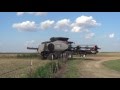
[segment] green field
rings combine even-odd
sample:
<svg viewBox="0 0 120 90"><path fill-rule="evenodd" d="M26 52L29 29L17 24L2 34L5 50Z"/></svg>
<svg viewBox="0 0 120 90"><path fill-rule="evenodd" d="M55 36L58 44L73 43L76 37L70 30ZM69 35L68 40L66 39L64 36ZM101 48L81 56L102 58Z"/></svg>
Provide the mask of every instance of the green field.
<svg viewBox="0 0 120 90"><path fill-rule="evenodd" d="M120 60L109 60L111 61L106 61L102 64L109 68L115 70L120 71Z"/></svg>
<svg viewBox="0 0 120 90"><path fill-rule="evenodd" d="M52 72L48 73L50 71L50 67L49 62L51 62L51 60L41 60L39 55L34 53L1 53L0 56L0 78L23 78L36 77L40 78L45 77L51 77L51 73ZM78 56L80 55L75 55L72 60L67 61L65 64L65 66L61 64L61 66L63 66L60 72L61 73L56 74L55 78L56 77L65 78L78 78L82 75L80 75L81 72L79 71L80 67L80 63L85 61L85 62L90 61L90 62L98 59L102 57L102 58L115 57L120 57L120 53L99 53L96 55L87 55L87 58L82 58ZM120 60L109 60L111 61L107 61L102 64L109 68L115 70L120 71ZM32 62L32 71L31 70L31 60ZM89 58L91 58L92 56L93 60ZM56 59L55 61L57 61ZM31 75L31 71L32 73ZM32 74L33 76L31 76Z"/></svg>
<svg viewBox="0 0 120 90"><path fill-rule="evenodd" d="M41 67L45 65L51 61L48 60L42 60L38 57L37 56L36 54L28 54L30 53L25 54L23 53L15 54L11 53L13 54L0 54L0 78L27 78L29 74L34 72L36 69L36 68ZM32 65L31 67L31 63L32 61Z"/></svg>

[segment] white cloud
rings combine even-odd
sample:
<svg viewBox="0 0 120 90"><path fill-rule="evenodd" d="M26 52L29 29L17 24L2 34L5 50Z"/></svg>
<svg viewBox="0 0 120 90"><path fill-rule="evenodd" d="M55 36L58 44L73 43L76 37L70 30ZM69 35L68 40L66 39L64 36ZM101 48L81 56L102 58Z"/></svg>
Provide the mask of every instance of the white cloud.
<svg viewBox="0 0 120 90"><path fill-rule="evenodd" d="M12 27L20 31L35 31L37 29L36 25L34 21L27 21L20 23L16 23L12 25Z"/></svg>
<svg viewBox="0 0 120 90"><path fill-rule="evenodd" d="M91 26L89 27L94 26L100 25L92 18L94 17L91 16L83 16L85 15L81 16L75 19L77 20L75 21L77 25L81 26L85 25L86 26Z"/></svg>
<svg viewBox="0 0 120 90"><path fill-rule="evenodd" d="M97 23L95 19L94 20L92 16L83 16L85 15L78 17L73 21L73 22L69 20L71 19L63 19L56 21L56 24L54 20L47 20L40 23L40 25L41 26L36 26L39 25L39 24L35 24L35 23L34 21L30 22L32 21L27 21L20 23L13 24L13 28L16 28L17 30L24 31L35 31L33 30L38 29L43 30L53 28L51 29L57 30L61 30L66 32L70 31L73 32L77 32L75 33L80 32L85 32L90 33L90 29L100 25L100 23ZM28 14L41 15L46 12L41 13L43 12L20 12L16 14L21 15L22 15L26 13Z"/></svg>
<svg viewBox="0 0 120 90"><path fill-rule="evenodd" d="M64 19L57 21L57 22L54 28L57 29L62 29L68 27L70 27L70 20L68 19Z"/></svg>
<svg viewBox="0 0 120 90"><path fill-rule="evenodd" d="M96 33L90 33L86 35L85 38L88 39L92 38L95 34Z"/></svg>
<svg viewBox="0 0 120 90"><path fill-rule="evenodd" d="M48 29L48 28L52 27L55 22L56 21L51 20L47 20L43 22L41 22L40 27L40 28L44 30L44 29Z"/></svg>
<svg viewBox="0 0 120 90"><path fill-rule="evenodd" d="M18 17L19 16L24 14L26 12L17 12Z"/></svg>
<svg viewBox="0 0 120 90"><path fill-rule="evenodd" d="M115 34L113 33L109 35L109 38L114 38Z"/></svg>
<svg viewBox="0 0 120 90"><path fill-rule="evenodd" d="M17 12L18 17L19 16L25 14L29 14L38 16L45 15L48 13L46 12Z"/></svg>
<svg viewBox="0 0 120 90"><path fill-rule="evenodd" d="M81 28L82 27L76 26L72 28L71 32L80 32Z"/></svg>
<svg viewBox="0 0 120 90"><path fill-rule="evenodd" d="M73 32L85 31L89 32L89 29L92 28L93 28L100 25L100 23L97 23L96 20L94 20L92 16L83 16L85 15L81 16L77 18L76 18L75 22L71 24L72 29L70 30ZM73 29L77 28L76 27L79 28L77 27L81 28L79 30L77 29L77 31Z"/></svg>

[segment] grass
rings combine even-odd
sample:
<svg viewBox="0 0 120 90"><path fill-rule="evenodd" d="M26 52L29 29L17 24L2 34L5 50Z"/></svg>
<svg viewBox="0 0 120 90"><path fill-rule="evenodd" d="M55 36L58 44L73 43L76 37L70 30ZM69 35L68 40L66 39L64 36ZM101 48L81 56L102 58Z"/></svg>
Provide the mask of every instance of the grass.
<svg viewBox="0 0 120 90"><path fill-rule="evenodd" d="M39 58L39 55L36 53L8 53L10 54L5 53L1 54L3 53L0 53L0 58L19 58L17 59L21 58L25 59L23 58Z"/></svg>
<svg viewBox="0 0 120 90"><path fill-rule="evenodd" d="M49 78L54 77L54 74L59 69L62 67L62 62L56 62L56 59L55 62L52 63L52 67L51 66L50 60L40 60L40 58L38 58L38 55L34 53L21 53L17 54L0 54L0 78ZM32 66L32 70L31 67L31 59L33 64ZM52 68L53 66L53 69L50 68ZM54 73L53 72L54 70Z"/></svg>
<svg viewBox="0 0 120 90"><path fill-rule="evenodd" d="M76 68L75 64L77 64L75 61L77 60L74 61L75 63L72 62L72 60L68 60L71 61L69 63L65 61L59 60L54 60L56 61L52 61L41 67L38 67L36 71L33 73L31 74L33 75L28 75L28 77L33 78L57 78L62 77L60 76L64 73L61 74L59 71L63 70L64 71L63 69L66 69L63 67L67 65L66 64L68 64L68 66L71 66L69 67L67 67L68 72L65 73L66 77L65 75L66 78L72 77L76 77L77 76L75 75L80 76L76 74L79 74L75 72L77 72L77 68Z"/></svg>
<svg viewBox="0 0 120 90"><path fill-rule="evenodd" d="M109 68L117 71L120 71L120 60L112 60L110 61L106 61L102 64Z"/></svg>
<svg viewBox="0 0 120 90"><path fill-rule="evenodd" d="M100 57L120 57L120 52L114 52L116 53L112 52L110 52L104 53L106 52L101 52L97 54L96 53L95 57L99 56Z"/></svg>
<svg viewBox="0 0 120 90"><path fill-rule="evenodd" d="M48 78L52 77L53 73L52 75L51 64L52 63L49 63L41 67L37 68L37 70L30 76L29 74L28 77L33 78Z"/></svg>
<svg viewBox="0 0 120 90"><path fill-rule="evenodd" d="M18 54L0 54L0 78L28 78L28 74L30 74L30 60L32 60L33 64L32 69L33 73L34 73L32 77L50 78L53 77L53 73L51 73L50 63L49 65L48 63L52 61L48 60L40 60L40 58L38 58L38 55L33 53L18 53L20 54L16 53ZM84 61L82 60L87 60L85 57L85 59L78 57L80 58L73 58L73 60L68 60L70 61L66 62L65 72L63 72L62 77L65 78L78 78L80 77L79 66L80 62L81 64L81 60ZM120 60L114 60L110 61L107 61L103 63L103 64L109 68L119 71L120 71ZM97 55L100 56L119 56L120 58L120 53L116 54L116 53L101 53ZM63 63L59 63L61 64ZM63 65L59 65L61 66ZM30 75L29 77L31 77Z"/></svg>
<svg viewBox="0 0 120 90"><path fill-rule="evenodd" d="M80 76L78 66L81 61L79 60L71 60L67 62L66 69L65 73L63 74L63 78L79 78Z"/></svg>
<svg viewBox="0 0 120 90"><path fill-rule="evenodd" d="M54 78L55 73L57 73L58 69L56 68L59 68L55 65L59 64L55 61L51 61L53 62L50 62L45 65L41 67L38 67L35 72L31 75L28 75L28 77L33 78Z"/></svg>
<svg viewBox="0 0 120 90"><path fill-rule="evenodd" d="M32 67L32 71L35 71L36 69L37 68L43 66L49 62L48 60L42 60L35 58L37 59L32 59L24 58L20 59L16 58L8 58L10 59L6 58L0 58L0 78L28 78L26 77L30 72L30 63L31 65L30 61L31 59L33 64Z"/></svg>
<svg viewBox="0 0 120 90"><path fill-rule="evenodd" d="M38 58L38 55L35 53L32 53L28 54L17 54L17 58Z"/></svg>
<svg viewBox="0 0 120 90"><path fill-rule="evenodd" d="M57 73L56 71L54 74L52 70L55 69L50 67L53 65L54 68L56 65L56 62L49 62L51 63L47 63L47 64L43 66L38 68L32 75L32 76L28 75L28 78L30 76L30 78L54 78L55 77L55 73ZM71 60L66 63L66 68L62 67L62 69L66 69L62 76L62 78L79 78L80 76L79 72L78 65L80 62L80 60ZM61 64L60 67L63 66L64 66L62 62L62 64L60 63L58 64Z"/></svg>

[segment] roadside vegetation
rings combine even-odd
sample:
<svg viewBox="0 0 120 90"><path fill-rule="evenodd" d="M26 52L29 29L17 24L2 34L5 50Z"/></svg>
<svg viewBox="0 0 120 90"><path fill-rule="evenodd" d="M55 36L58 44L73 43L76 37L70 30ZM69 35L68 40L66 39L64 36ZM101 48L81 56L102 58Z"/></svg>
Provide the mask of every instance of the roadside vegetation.
<svg viewBox="0 0 120 90"><path fill-rule="evenodd" d="M58 60L52 61L51 61L45 65L41 67L38 67L35 71L35 72L30 75L29 73L28 77L33 78L79 78L80 77L79 66L81 62L82 61L86 59L84 58L73 58L73 59L66 61L68 62L64 61L66 62Z"/></svg>
<svg viewBox="0 0 120 90"><path fill-rule="evenodd" d="M68 61L66 67L66 69L62 76L64 78L79 78L80 77L79 66L82 60L86 60L83 58L73 58L73 59Z"/></svg>
<svg viewBox="0 0 120 90"><path fill-rule="evenodd" d="M16 53L14 54L0 54L0 78L27 78L28 74L30 74L32 70L33 73L38 67L41 67L45 65L51 61L47 60L41 60L37 54L31 53ZM32 61L32 65L31 67L31 63Z"/></svg>
<svg viewBox="0 0 120 90"><path fill-rule="evenodd" d="M58 74L58 76L56 76L59 71L63 69L65 64L67 63L60 60L53 60L55 61L51 61L45 65L41 67L39 67L35 70L36 71L31 74L28 74L28 77L31 78L57 78L55 77L60 78Z"/></svg>
<svg viewBox="0 0 120 90"><path fill-rule="evenodd" d="M30 75L29 73L28 76L30 78L52 78L54 74L52 71L52 64L56 65L54 64L56 63L50 63L52 62L48 63L45 65L41 67L38 67L35 71L35 72Z"/></svg>
<svg viewBox="0 0 120 90"><path fill-rule="evenodd" d="M97 56L100 57L120 57L120 52L101 52L95 55L96 58Z"/></svg>
<svg viewBox="0 0 120 90"><path fill-rule="evenodd" d="M101 57L105 56L106 58L110 56L110 57L114 57L119 56L120 58L120 53L116 54L117 53L99 53L96 55L89 55L86 57L85 58L75 55L73 59L67 61L61 60L52 60L54 61L48 60L41 60L39 55L35 53L17 53L13 54L0 54L0 78L78 78L82 76L80 70L81 69L80 67L81 63L85 61L86 62L90 60L92 61L93 60L89 57L93 56L91 57L93 58L98 56L98 58ZM118 60L112 60L104 62L103 65L104 65L109 68L115 70L120 71L120 59ZM31 64L32 61L32 66Z"/></svg>
<svg viewBox="0 0 120 90"><path fill-rule="evenodd" d="M109 68L120 72L120 58L119 60L114 60L106 61L102 64Z"/></svg>
<svg viewBox="0 0 120 90"><path fill-rule="evenodd" d="M8 53L2 54L0 52L0 58L18 58L16 59L23 58L40 58L38 54L36 53L14 53L16 54L12 53L10 53L6 54Z"/></svg>
<svg viewBox="0 0 120 90"><path fill-rule="evenodd" d="M35 53L32 53L28 54L17 54L17 58L39 58L39 55Z"/></svg>

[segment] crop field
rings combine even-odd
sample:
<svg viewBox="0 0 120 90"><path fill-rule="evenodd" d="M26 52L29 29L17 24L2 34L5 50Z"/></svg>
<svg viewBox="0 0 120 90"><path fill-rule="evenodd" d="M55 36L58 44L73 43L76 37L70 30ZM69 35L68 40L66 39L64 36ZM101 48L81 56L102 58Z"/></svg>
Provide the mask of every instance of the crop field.
<svg viewBox="0 0 120 90"><path fill-rule="evenodd" d="M84 58L82 58L78 56L74 56L74 58L66 63L62 69L56 73L57 76L55 77L66 78L116 78L120 77L120 63L120 53L99 53L96 55L88 55ZM0 54L0 78L29 78L28 74L29 75L34 72L35 72L38 67L40 68L44 66L50 62L52 61L48 60L42 60L37 56L34 54ZM31 63L32 61L32 65L31 67ZM39 70L42 71L42 70L43 69ZM45 75L45 74L46 73L42 74Z"/></svg>
<svg viewBox="0 0 120 90"><path fill-rule="evenodd" d="M0 54L0 78L26 78L28 74L32 72L33 71L34 73L34 70L38 67L42 66L49 62L49 60L41 60L38 58L23 58L25 57L21 58L23 57L19 58L18 59L17 54ZM32 65L31 67L31 63L32 61Z"/></svg>

